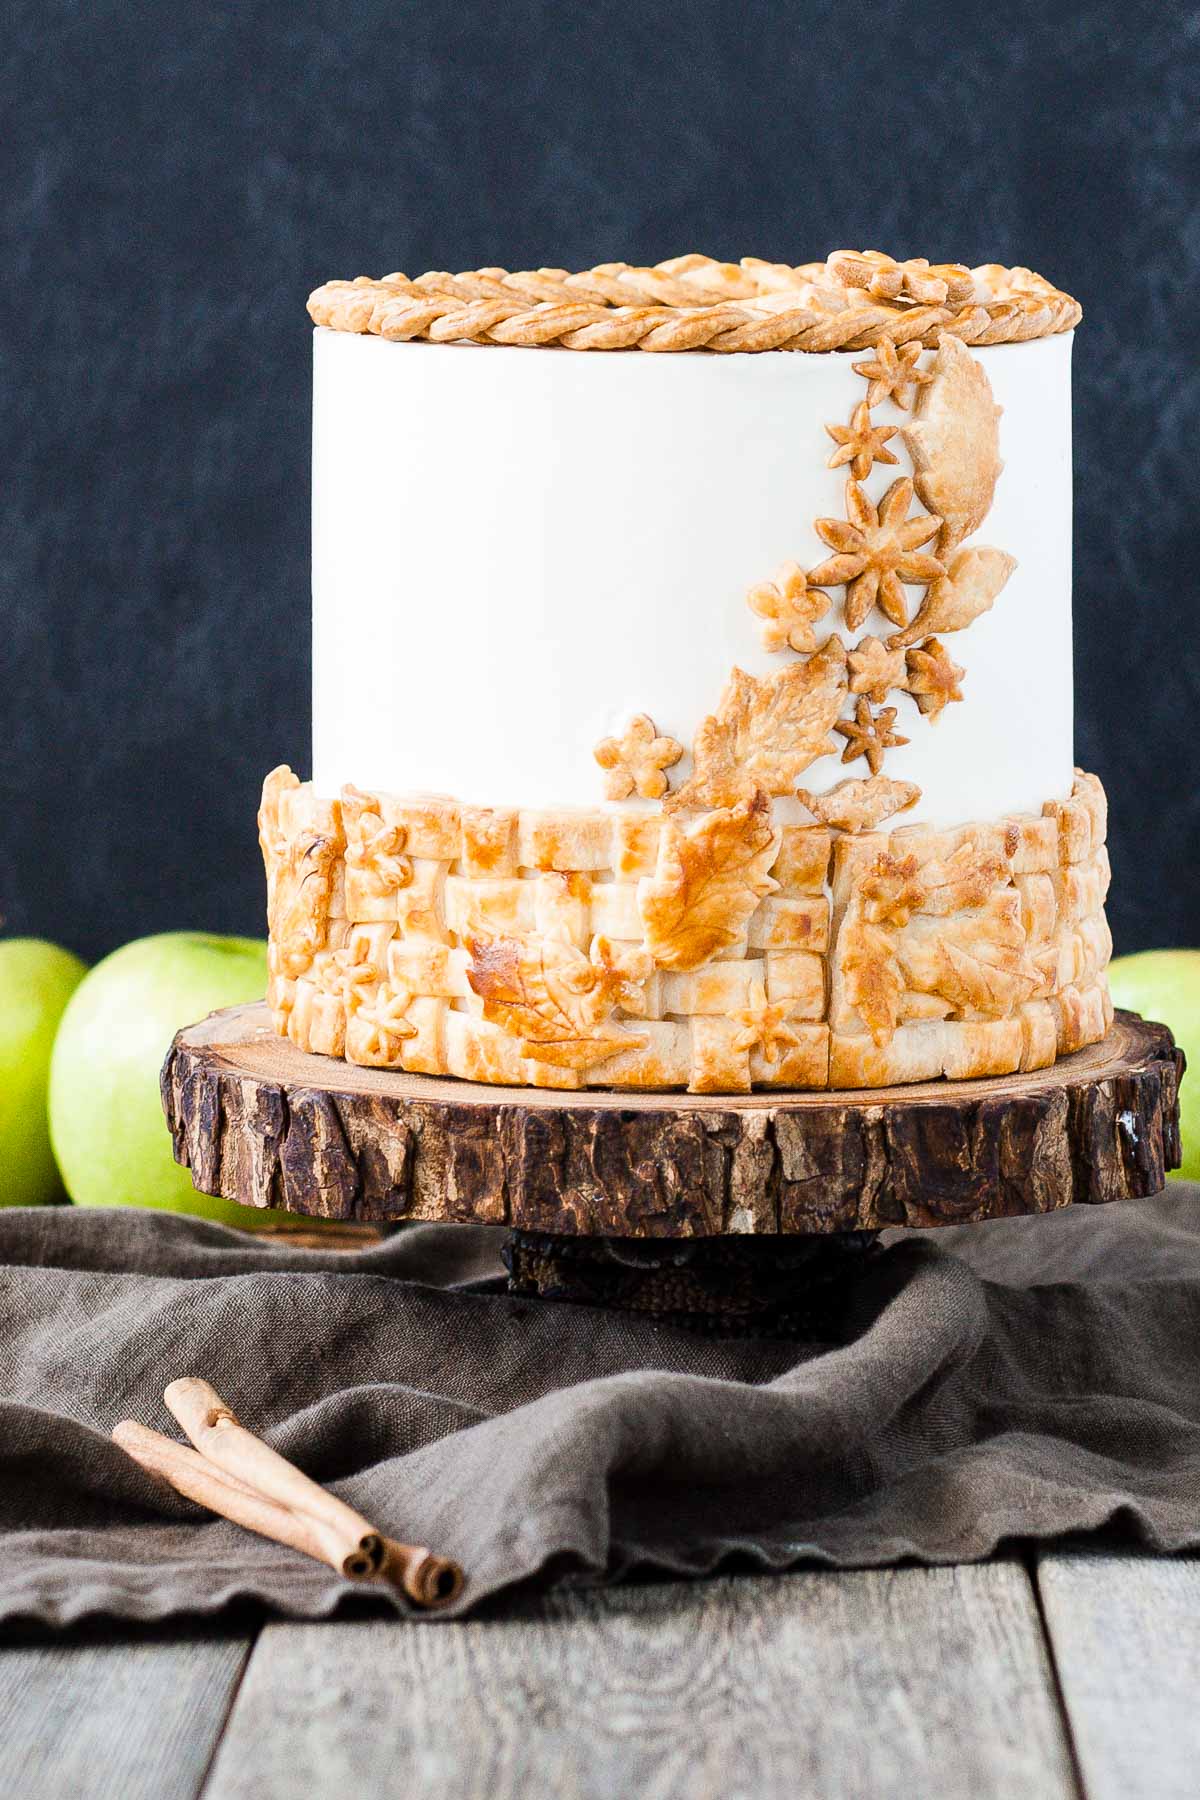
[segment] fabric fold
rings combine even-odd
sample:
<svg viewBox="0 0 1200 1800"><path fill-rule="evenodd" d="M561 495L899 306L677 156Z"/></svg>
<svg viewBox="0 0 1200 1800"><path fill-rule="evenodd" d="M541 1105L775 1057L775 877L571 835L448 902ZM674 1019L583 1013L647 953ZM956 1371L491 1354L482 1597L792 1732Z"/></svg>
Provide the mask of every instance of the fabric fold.
<svg viewBox="0 0 1200 1800"><path fill-rule="evenodd" d="M176 1375L204 1374L254 1430L390 1534L455 1556L469 1575L462 1609L547 1579L596 1582L647 1573L700 1576L722 1567L873 1566L908 1558L933 1563L983 1558L1001 1544L1112 1529L1164 1551L1200 1548L1200 1189L1179 1182L1155 1200L927 1233L897 1233L860 1276L840 1344L705 1338L634 1315L508 1296L495 1230L417 1225L359 1252L320 1252L280 1246L198 1220L140 1211L0 1210L0 1617L62 1625L95 1613L136 1620L215 1613L237 1600L295 1617L322 1618L346 1604L402 1608L390 1591L353 1588L330 1570L240 1531L154 1485L108 1438L122 1416L175 1433L161 1390Z"/></svg>

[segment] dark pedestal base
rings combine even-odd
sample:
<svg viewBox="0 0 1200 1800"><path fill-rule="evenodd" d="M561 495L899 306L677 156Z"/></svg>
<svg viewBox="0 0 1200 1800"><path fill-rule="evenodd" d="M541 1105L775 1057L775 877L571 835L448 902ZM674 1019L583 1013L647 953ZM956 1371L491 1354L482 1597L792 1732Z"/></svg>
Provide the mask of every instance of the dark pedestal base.
<svg viewBox="0 0 1200 1800"><path fill-rule="evenodd" d="M513 1295L580 1303L638 1313L708 1335L752 1335L823 1339L840 1337L855 1280L877 1248L877 1232L858 1232L827 1235L653 1239L571 1237L519 1230L511 1231L503 1253Z"/></svg>

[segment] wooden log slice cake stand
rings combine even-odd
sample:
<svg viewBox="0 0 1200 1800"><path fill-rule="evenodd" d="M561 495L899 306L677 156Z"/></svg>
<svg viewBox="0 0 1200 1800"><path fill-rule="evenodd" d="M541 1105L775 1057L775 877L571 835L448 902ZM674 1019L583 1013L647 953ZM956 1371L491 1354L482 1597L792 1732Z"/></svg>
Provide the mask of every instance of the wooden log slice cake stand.
<svg viewBox="0 0 1200 1800"><path fill-rule="evenodd" d="M882 1228L955 1225L1154 1194L1180 1160L1177 1092L1184 1061L1166 1027L1120 1012L1104 1041L1033 1074L872 1090L706 1095L504 1088L363 1067L301 1052L273 1032L264 1005L222 1011L178 1033L162 1071L162 1093L177 1160L190 1169L196 1189L247 1204L342 1221L453 1221L507 1227L510 1288L517 1293L628 1307L719 1331L824 1332Z"/></svg>

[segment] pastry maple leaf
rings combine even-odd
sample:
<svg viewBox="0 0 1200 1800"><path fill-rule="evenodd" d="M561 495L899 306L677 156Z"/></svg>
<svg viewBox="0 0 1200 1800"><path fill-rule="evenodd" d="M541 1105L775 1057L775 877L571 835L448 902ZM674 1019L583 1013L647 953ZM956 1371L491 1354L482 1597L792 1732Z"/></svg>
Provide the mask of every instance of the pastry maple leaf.
<svg viewBox="0 0 1200 1800"><path fill-rule="evenodd" d="M659 967L675 970L695 969L737 941L760 900L779 886L768 872L778 850L779 836L771 821L770 804L765 794L759 791L737 805L708 812L685 830L668 820L661 835L655 875L640 882L638 900L646 947Z"/></svg>
<svg viewBox="0 0 1200 1800"><path fill-rule="evenodd" d="M839 957L847 1002L857 1011L877 1047L883 1048L891 1039L898 1023L900 1005L905 989L905 980L889 934L881 928L859 920L845 929Z"/></svg>
<svg viewBox="0 0 1200 1800"><path fill-rule="evenodd" d="M1029 957L1025 931L1020 918L1019 897L1010 889L993 892L986 904L951 917L912 923L897 941L897 950L910 988L944 997L958 1017L1007 1017L1043 985L1043 975Z"/></svg>
<svg viewBox="0 0 1200 1800"><path fill-rule="evenodd" d="M829 733L847 697L846 650L840 638L832 635L815 654L760 679L735 667L715 712L703 721L695 736L693 777L664 800L665 811L731 807L750 801L757 791L767 795L791 795L800 774L818 758L839 749Z"/></svg>
<svg viewBox="0 0 1200 1800"><path fill-rule="evenodd" d="M467 978L472 990L483 1000L483 1015L522 1041L522 1054L552 1066L582 1069L624 1050L641 1047L646 1040L611 1023L611 1013L618 1004L628 1013L645 1015L646 1001L642 985L652 971L651 959L644 951L616 946L603 936L594 937L588 957L568 941L531 935L470 939Z"/></svg>

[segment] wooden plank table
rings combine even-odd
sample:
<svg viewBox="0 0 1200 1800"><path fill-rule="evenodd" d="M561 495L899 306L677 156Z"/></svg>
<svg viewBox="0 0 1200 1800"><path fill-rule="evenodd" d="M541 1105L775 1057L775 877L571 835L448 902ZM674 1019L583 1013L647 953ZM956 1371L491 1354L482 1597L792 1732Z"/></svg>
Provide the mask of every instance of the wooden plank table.
<svg viewBox="0 0 1200 1800"><path fill-rule="evenodd" d="M354 1800L368 1795L654 1797L872 1797L1168 1800L1200 1793L1200 1559L1159 1560L1125 1553L1058 1552L967 1567L736 1578L551 1596L495 1617L464 1623L357 1622L148 1632L102 1631L8 1642L0 1652L0 1800L284 1800Z"/></svg>

